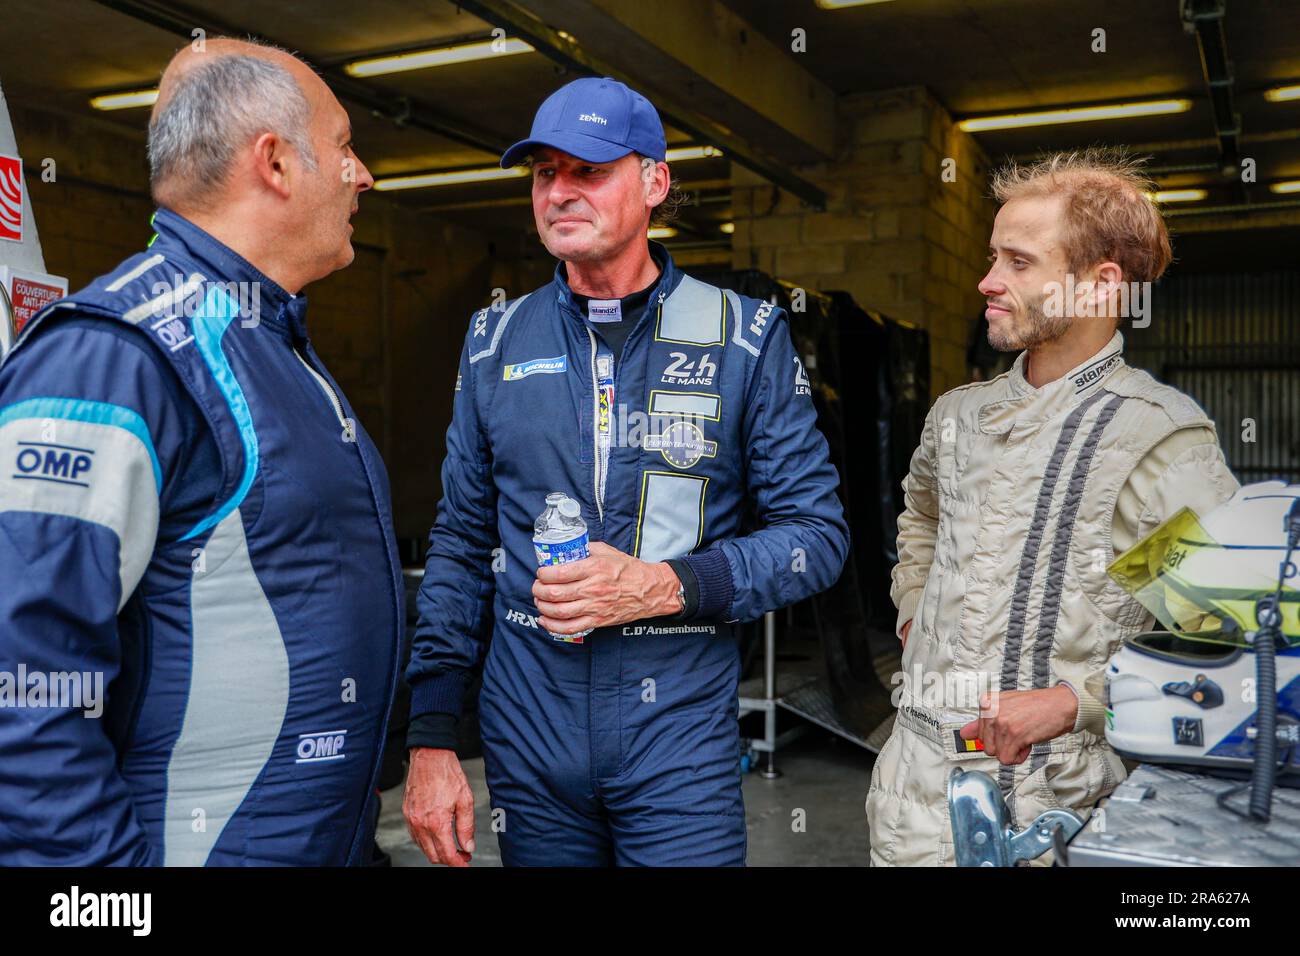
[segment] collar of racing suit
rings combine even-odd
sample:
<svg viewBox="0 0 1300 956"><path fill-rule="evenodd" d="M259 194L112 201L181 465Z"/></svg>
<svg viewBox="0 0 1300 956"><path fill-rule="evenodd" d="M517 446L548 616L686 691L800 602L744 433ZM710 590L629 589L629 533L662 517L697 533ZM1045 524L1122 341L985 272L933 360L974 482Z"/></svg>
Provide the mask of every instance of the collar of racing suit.
<svg viewBox="0 0 1300 956"><path fill-rule="evenodd" d="M655 313L655 306L662 303L678 284L681 277L665 245L647 239L652 257L660 269L659 281L650 291L645 312L640 321ZM578 322L585 328L588 322L586 311L580 307L568 282L565 264L562 260L557 265L553 281L558 304L562 314Z"/></svg>
<svg viewBox="0 0 1300 956"><path fill-rule="evenodd" d="M1097 392L1103 382L1124 366L1122 336L1117 330L1104 347L1059 378L1039 388L1032 386L1025 377L1024 370L1028 353L1022 351L1005 377L1011 394L992 400L980 408L980 429L987 435L1007 434L1016 424L1046 421L1068 411Z"/></svg>
<svg viewBox="0 0 1300 956"><path fill-rule="evenodd" d="M179 245L208 273L205 278L217 282L256 283L259 313L259 321L284 336L299 340L307 339L306 315L307 297L289 293L233 250L182 216L164 207L159 207L151 223L158 236L158 244Z"/></svg>

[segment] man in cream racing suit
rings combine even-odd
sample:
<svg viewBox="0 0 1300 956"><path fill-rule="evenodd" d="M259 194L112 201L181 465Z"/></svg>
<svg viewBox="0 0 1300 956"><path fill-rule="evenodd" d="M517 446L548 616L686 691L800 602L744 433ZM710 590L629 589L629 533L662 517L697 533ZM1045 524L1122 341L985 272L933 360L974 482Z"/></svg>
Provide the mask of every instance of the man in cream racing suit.
<svg viewBox="0 0 1300 956"><path fill-rule="evenodd" d="M904 653L896 726L875 764L866 807L873 865L940 865L954 862L945 788L953 767L985 771L997 779L1019 828L1051 806L1086 812L1122 782L1126 769L1105 741L1100 674L1122 641L1144 629L1149 614L1106 575L1111 560L1184 505L1204 515L1238 487L1223 460L1212 423L1192 400L1124 363L1119 319L1149 305L1149 289L1172 258L1167 233L1134 165L1122 157L1091 151L1004 170L994 182L1000 204L990 243L990 269L978 287L987 299L990 343L1002 351L1025 349L1007 374L943 394L929 414L907 478L892 591Z"/></svg>

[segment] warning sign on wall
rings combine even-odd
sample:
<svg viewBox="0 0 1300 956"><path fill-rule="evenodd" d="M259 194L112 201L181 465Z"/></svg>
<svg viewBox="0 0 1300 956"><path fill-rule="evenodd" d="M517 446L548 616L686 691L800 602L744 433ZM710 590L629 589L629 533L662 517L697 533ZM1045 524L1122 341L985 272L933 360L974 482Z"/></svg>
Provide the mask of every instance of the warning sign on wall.
<svg viewBox="0 0 1300 956"><path fill-rule="evenodd" d="M0 266L0 281L8 294L13 310L15 332L20 332L27 321L48 304L67 295L68 287L67 279L30 270L21 270Z"/></svg>
<svg viewBox="0 0 1300 956"><path fill-rule="evenodd" d="M24 184L22 170L22 161L20 157L0 154L0 239L21 242L23 238L23 192Z"/></svg>

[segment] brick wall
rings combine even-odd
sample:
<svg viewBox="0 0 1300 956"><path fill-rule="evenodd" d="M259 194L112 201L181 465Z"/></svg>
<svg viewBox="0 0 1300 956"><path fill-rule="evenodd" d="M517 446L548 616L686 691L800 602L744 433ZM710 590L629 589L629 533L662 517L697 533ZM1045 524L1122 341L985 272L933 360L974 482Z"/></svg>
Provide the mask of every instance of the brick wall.
<svg viewBox="0 0 1300 956"><path fill-rule="evenodd" d="M984 300L975 287L985 270L987 248L995 207L985 196L988 161L972 138L958 130L943 107L922 87L851 95L840 99L840 142L835 159L796 170L828 193L827 209L820 213L734 164L733 195L736 227L733 237L733 268L757 268L785 280L816 290L847 290L859 304L929 330L931 338L932 388L934 397L967 380L965 355L973 320L981 313ZM954 159L952 183L943 181L944 158Z"/></svg>

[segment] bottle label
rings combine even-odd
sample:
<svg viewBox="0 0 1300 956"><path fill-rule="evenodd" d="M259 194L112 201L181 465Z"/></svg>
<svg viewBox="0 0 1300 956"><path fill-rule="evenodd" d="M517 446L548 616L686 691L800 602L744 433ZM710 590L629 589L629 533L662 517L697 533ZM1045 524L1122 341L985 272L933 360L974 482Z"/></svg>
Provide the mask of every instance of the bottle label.
<svg viewBox="0 0 1300 956"><path fill-rule="evenodd" d="M572 539L562 542L544 542L534 539L533 543L539 566L557 565L583 559L588 557L588 536L584 533Z"/></svg>

